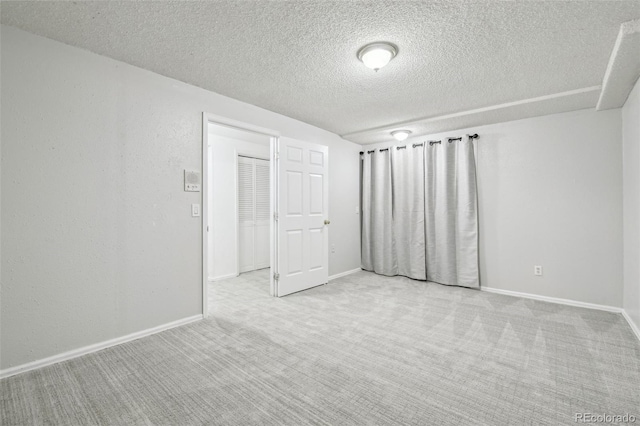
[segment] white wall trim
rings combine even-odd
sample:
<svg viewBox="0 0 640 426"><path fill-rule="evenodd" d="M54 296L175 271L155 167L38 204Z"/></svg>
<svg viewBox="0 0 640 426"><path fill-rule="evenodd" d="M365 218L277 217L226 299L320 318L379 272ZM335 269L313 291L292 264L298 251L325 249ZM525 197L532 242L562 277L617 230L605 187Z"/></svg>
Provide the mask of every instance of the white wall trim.
<svg viewBox="0 0 640 426"><path fill-rule="evenodd" d="M49 357L6 369L0 371L0 379L2 379L15 375L79 357L91 353L115 346L170 329L188 324L203 319L203 314L197 315L185 318L120 337L79 348Z"/></svg>
<svg viewBox="0 0 640 426"><path fill-rule="evenodd" d="M632 21L628 21L621 24L616 41L611 53L606 71L603 78L602 89L596 107L597 111L622 107L628 98L640 73L640 62L637 61L637 52L640 45L640 18Z"/></svg>
<svg viewBox="0 0 640 426"><path fill-rule="evenodd" d="M335 279L349 275L354 273L362 271L362 269L360 268L355 268L357 269L350 270L340 273L333 275L328 277L328 280L331 281Z"/></svg>
<svg viewBox="0 0 640 426"><path fill-rule="evenodd" d="M488 287L481 287L480 290L492 293L519 297L553 303L599 310L621 314L628 323L636 337L640 340L640 330L632 320L631 318L623 308L577 301L569 299L565 299L519 292Z"/></svg>
<svg viewBox="0 0 640 426"><path fill-rule="evenodd" d="M622 313L623 317L626 319L635 335L640 341L640 330L636 324L633 321L626 311L623 308Z"/></svg>
<svg viewBox="0 0 640 426"><path fill-rule="evenodd" d="M209 272L209 225L209 199L208 195L209 189L209 147L210 143L208 137L209 121L206 112L202 112L202 145L201 150L202 154L201 171L201 220L201 235L202 269L201 273L202 279L202 317L207 319L208 313L208 284L207 280Z"/></svg>
<svg viewBox="0 0 640 426"><path fill-rule="evenodd" d="M460 117L477 115L477 114L529 104L534 104L540 102L574 96L586 93L599 92L603 86L597 85L546 95L499 104L438 116L430 116L413 119L406 121L391 123L379 126L359 130L339 135L344 139L350 140L362 134L365 134L370 132L387 131L394 128L413 126L426 123L430 123Z"/></svg>
<svg viewBox="0 0 640 426"><path fill-rule="evenodd" d="M569 299L565 299L520 292L487 287L481 287L480 290L492 293L500 294L548 302L553 303L586 308L599 310L616 313L622 313L623 309L619 307L582 302Z"/></svg>

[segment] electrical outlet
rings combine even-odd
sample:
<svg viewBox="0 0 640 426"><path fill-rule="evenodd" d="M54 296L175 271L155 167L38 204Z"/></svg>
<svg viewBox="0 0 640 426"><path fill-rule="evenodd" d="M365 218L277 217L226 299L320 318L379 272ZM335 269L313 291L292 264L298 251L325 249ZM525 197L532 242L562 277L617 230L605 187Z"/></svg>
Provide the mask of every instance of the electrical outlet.
<svg viewBox="0 0 640 426"><path fill-rule="evenodd" d="M537 276L541 276L543 275L542 266L540 265L535 265L534 268L534 275Z"/></svg>
<svg viewBox="0 0 640 426"><path fill-rule="evenodd" d="M331 248L331 253L335 253L336 252L336 248L335 245L332 245Z"/></svg>

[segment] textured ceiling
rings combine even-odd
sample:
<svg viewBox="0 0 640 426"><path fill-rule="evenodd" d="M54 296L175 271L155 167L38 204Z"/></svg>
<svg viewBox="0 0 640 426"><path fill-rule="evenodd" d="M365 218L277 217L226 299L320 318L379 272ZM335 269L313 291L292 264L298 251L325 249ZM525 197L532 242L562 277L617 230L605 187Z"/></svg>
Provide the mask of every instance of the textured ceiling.
<svg viewBox="0 0 640 426"><path fill-rule="evenodd" d="M499 105L488 113L494 122L595 106L599 93L587 94L601 83L622 22L640 18L640 1L415 2L390 0L365 2L314 1L150 2L137 1L119 2L2 2L2 23L101 54L307 122L361 143L379 142L398 123L404 123L417 134L436 131L430 123L437 123L440 129L457 125L461 115L473 124L473 111ZM387 40L399 46L399 54L389 65L376 73L362 65L355 54L364 43ZM550 95L553 102L535 100ZM533 99L533 107L518 101Z"/></svg>

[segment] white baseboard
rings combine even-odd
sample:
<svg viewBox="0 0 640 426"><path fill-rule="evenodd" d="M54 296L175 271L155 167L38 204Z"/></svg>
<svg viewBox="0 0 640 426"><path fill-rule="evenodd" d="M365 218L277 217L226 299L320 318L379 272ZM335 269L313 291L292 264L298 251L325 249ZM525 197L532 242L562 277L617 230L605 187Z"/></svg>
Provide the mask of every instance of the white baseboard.
<svg viewBox="0 0 640 426"><path fill-rule="evenodd" d="M204 315L201 314L189 317L137 332L113 339L69 351L56 355L17 366L5 369L0 371L0 379L6 378L14 375L33 370L82 356L91 353L124 343L128 342L160 332L197 321L202 319Z"/></svg>
<svg viewBox="0 0 640 426"><path fill-rule="evenodd" d="M637 325L636 325L628 314L624 309L622 312L623 317L626 319L635 335L640 341L640 330Z"/></svg>
<svg viewBox="0 0 640 426"><path fill-rule="evenodd" d="M351 270L336 274L328 277L328 279L329 281L342 277L358 272L362 271L362 269L361 268L357 268L352 270Z"/></svg>
<svg viewBox="0 0 640 426"><path fill-rule="evenodd" d="M220 281L225 279L234 278L238 276L239 275L235 273L231 273L231 274L224 275L216 277L208 277L208 281L211 282Z"/></svg>
<svg viewBox="0 0 640 426"><path fill-rule="evenodd" d="M586 308L599 310L621 314L630 326L636 336L640 341L640 330L623 308L577 301L573 300L537 295L528 293L524 293L488 287L481 287L481 290L487 292L537 300L553 303Z"/></svg>
<svg viewBox="0 0 640 426"><path fill-rule="evenodd" d="M480 287L481 291L518 297L549 302L559 304L600 310L617 313L622 313L623 309L619 307L582 302L569 299L565 299L520 292L487 287Z"/></svg>

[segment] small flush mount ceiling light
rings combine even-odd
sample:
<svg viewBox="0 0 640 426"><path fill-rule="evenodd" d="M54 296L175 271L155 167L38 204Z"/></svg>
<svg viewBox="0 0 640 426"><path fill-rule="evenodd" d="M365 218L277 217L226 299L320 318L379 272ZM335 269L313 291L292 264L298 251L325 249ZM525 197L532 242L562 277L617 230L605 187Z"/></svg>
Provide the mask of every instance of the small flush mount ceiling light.
<svg viewBox="0 0 640 426"><path fill-rule="evenodd" d="M388 64L396 55L398 51L396 46L387 42L377 42L366 45L359 50L357 56L364 64L366 66L376 71Z"/></svg>
<svg viewBox="0 0 640 426"><path fill-rule="evenodd" d="M397 131L392 131L391 134L396 140L400 141L404 141L412 132L408 130L395 130Z"/></svg>

